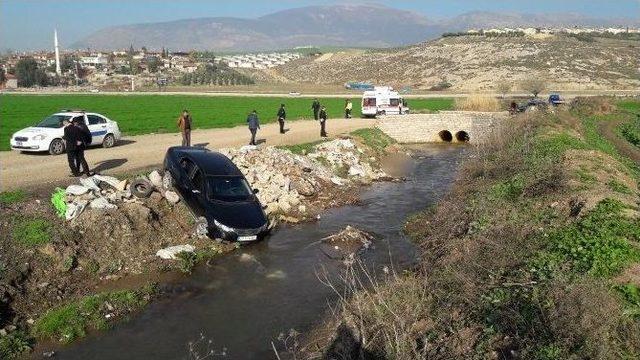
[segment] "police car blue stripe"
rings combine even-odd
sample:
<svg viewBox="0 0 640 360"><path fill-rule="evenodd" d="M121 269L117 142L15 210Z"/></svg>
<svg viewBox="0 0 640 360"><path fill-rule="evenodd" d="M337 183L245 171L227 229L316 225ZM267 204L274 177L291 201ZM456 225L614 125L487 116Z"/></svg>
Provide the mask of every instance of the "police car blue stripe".
<svg viewBox="0 0 640 360"><path fill-rule="evenodd" d="M99 136L106 135L108 131L104 130L102 131L91 132L91 135L94 136Z"/></svg>

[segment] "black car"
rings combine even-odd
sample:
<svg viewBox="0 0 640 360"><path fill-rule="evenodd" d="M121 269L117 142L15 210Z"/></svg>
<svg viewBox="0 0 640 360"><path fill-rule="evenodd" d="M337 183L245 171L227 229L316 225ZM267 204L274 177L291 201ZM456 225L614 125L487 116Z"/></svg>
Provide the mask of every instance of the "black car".
<svg viewBox="0 0 640 360"><path fill-rule="evenodd" d="M234 163L224 155L203 148L191 147L172 147L167 150L164 162L165 172L169 174L172 183L194 214L198 217L204 217L207 221L209 236L234 241L246 242L258 240L268 232L268 220L258 199L243 175Z"/></svg>

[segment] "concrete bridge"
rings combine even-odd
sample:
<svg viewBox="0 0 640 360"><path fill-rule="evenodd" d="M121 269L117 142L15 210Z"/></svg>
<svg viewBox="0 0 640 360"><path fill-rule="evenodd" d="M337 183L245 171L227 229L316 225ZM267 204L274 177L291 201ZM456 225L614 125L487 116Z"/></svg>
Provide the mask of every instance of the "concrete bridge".
<svg viewBox="0 0 640 360"><path fill-rule="evenodd" d="M400 143L450 142L481 142L489 136L497 125L508 116L508 112L479 112L457 111L443 111L433 114L412 114L382 117L379 121L377 127Z"/></svg>

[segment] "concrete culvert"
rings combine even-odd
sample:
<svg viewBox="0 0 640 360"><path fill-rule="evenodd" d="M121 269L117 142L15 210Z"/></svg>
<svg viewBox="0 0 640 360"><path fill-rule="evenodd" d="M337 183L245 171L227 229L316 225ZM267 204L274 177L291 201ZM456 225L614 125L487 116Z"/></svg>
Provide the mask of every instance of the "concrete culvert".
<svg viewBox="0 0 640 360"><path fill-rule="evenodd" d="M447 142L451 142L453 139L453 137L450 131L444 130L439 132L439 136L442 141Z"/></svg>
<svg viewBox="0 0 640 360"><path fill-rule="evenodd" d="M469 134L465 131L458 131L455 136L457 141L460 142L467 142L471 139L470 138Z"/></svg>

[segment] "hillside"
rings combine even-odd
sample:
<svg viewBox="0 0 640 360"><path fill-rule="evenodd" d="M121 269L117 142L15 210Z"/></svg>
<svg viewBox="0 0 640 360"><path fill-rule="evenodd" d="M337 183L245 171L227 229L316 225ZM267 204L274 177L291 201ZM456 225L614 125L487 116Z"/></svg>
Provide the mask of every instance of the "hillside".
<svg viewBox="0 0 640 360"><path fill-rule="evenodd" d="M596 19L569 13L535 14L480 12L470 12L449 18L434 19L419 13L378 5L345 4L341 5L300 7L281 11L256 18L210 17L156 23L136 24L110 27L97 31L71 46L80 49L90 48L99 49L126 49L131 45L153 49L168 48L174 50L204 50L227 51L266 50L282 49L301 46L381 47L404 46L435 38L445 32L458 31L481 27L524 26L604 26L613 25L638 26L638 19Z"/></svg>
<svg viewBox="0 0 640 360"><path fill-rule="evenodd" d="M588 42L564 36L555 36L547 38L493 38L465 36L439 39L404 48L372 52L354 51L325 54L320 57L300 59L277 68L273 75L273 80L285 78L293 82L303 82L325 84L341 84L347 81L366 81L398 87L409 86L418 89L428 89L444 80L452 84L452 89L479 90L491 89L499 81L503 80L517 83L530 78L543 78L548 80L551 88L574 89L621 89L638 88L640 84L640 43L636 41L627 41L604 39Z"/></svg>

